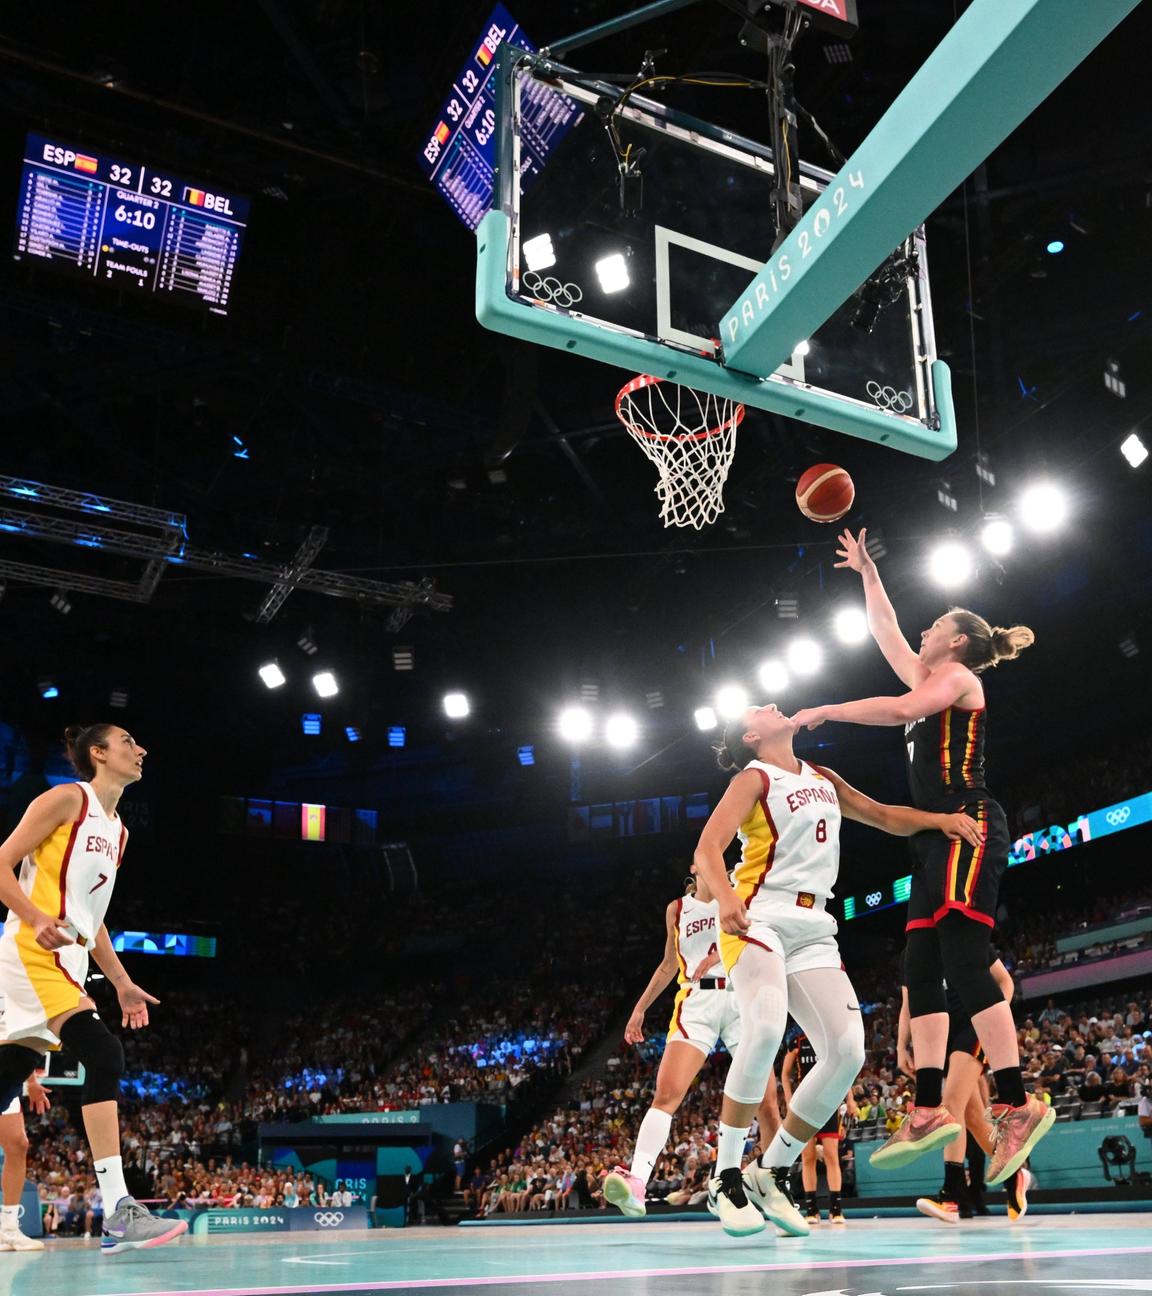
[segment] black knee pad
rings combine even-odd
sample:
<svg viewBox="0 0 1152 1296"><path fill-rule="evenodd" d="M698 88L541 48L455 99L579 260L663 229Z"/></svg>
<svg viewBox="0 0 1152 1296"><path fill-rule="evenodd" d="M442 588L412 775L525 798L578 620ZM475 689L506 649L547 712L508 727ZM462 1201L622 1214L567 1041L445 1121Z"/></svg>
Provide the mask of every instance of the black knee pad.
<svg viewBox="0 0 1152 1296"><path fill-rule="evenodd" d="M8 1106L21 1092L24 1083L34 1070L42 1068L45 1063L44 1055L17 1043L6 1043L0 1049L0 1112L4 1111Z"/></svg>
<svg viewBox="0 0 1152 1296"><path fill-rule="evenodd" d="M947 1002L943 983L944 972L939 941L935 928L915 928L908 932L904 962L904 971L908 994L910 1017L919 1017L947 1011Z"/></svg>
<svg viewBox="0 0 1152 1296"><path fill-rule="evenodd" d="M110 1032L94 1011L88 1010L74 1014L62 1025L59 1032L61 1040L85 1067L85 1081L82 1092L82 1105L106 1101L117 1101L120 1094L120 1082L125 1070L125 1056L121 1041Z"/></svg>
<svg viewBox="0 0 1152 1296"><path fill-rule="evenodd" d="M954 913L946 916L937 927L945 977L949 987L954 989L970 1018L1005 999L1003 993L989 969L992 961L990 944L991 930L987 925Z"/></svg>

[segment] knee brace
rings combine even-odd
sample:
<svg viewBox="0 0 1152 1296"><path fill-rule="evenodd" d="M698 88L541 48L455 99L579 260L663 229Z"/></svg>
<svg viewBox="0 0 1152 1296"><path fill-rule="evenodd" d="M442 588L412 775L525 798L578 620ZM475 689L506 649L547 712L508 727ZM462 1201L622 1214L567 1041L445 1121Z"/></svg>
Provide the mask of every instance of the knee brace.
<svg viewBox="0 0 1152 1296"><path fill-rule="evenodd" d="M945 978L949 987L955 991L970 1018L982 1011L1004 1001L1004 995L991 973L990 929L985 925L958 914L950 914L939 924L938 931Z"/></svg>
<svg viewBox="0 0 1152 1296"><path fill-rule="evenodd" d="M938 934L934 929L918 928L908 932L904 965L911 1018L947 1012L947 1002L943 983L944 971Z"/></svg>
<svg viewBox="0 0 1152 1296"><path fill-rule="evenodd" d="M75 1014L62 1024L59 1033L61 1041L85 1067L85 1080L82 1092L82 1105L106 1101L117 1101L120 1093L120 1082L125 1070L125 1056L121 1041L110 1032L94 1011L86 1010Z"/></svg>
<svg viewBox="0 0 1152 1296"><path fill-rule="evenodd" d="M787 1021L787 995L773 985L761 984L741 1001L741 1038L731 1061L723 1092L734 1101L743 1104L759 1104L762 1100Z"/></svg>
<svg viewBox="0 0 1152 1296"><path fill-rule="evenodd" d="M24 1083L35 1069L43 1068L45 1061L44 1055L17 1043L6 1043L0 1049L0 1112L4 1111L21 1092Z"/></svg>

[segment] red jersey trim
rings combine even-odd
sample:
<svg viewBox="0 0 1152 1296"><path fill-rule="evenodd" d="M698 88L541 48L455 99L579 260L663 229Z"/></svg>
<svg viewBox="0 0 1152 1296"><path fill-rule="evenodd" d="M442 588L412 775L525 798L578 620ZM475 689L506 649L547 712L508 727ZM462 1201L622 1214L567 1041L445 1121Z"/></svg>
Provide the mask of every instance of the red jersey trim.
<svg viewBox="0 0 1152 1296"><path fill-rule="evenodd" d="M80 825L87 815L88 799L87 793L82 785L77 784L82 794L82 807L79 815L73 822L72 828L62 861L59 884L60 900L58 917L61 921L66 919L66 881L69 863Z"/></svg>

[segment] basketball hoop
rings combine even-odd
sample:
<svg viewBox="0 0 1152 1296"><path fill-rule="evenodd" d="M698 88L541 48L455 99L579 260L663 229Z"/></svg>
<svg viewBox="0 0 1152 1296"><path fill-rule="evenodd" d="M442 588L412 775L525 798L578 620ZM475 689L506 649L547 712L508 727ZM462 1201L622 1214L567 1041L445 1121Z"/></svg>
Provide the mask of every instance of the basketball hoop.
<svg viewBox="0 0 1152 1296"><path fill-rule="evenodd" d="M615 410L619 419L658 471L659 477L655 490L661 505L660 517L664 525L701 528L712 523L724 508L722 493L734 456L735 432L745 414L745 406L729 398L703 392L650 375L639 375L625 384L616 397Z"/></svg>

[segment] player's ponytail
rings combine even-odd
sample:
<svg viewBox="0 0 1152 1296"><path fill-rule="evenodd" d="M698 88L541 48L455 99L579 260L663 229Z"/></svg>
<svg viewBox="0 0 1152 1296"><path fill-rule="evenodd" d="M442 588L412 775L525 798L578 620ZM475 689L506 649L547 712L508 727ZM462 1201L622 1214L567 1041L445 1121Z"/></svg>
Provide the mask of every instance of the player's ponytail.
<svg viewBox="0 0 1152 1296"><path fill-rule="evenodd" d="M732 720L725 725L721 743L714 745L718 766L727 773L736 773L744 769L756 756L755 748L749 746L743 740L743 720Z"/></svg>
<svg viewBox="0 0 1152 1296"><path fill-rule="evenodd" d="M1032 645L1036 639L1034 633L1028 626L993 627L983 618L965 608L951 608L950 613L958 632L965 635L968 641L960 658L961 663L976 673L997 665L1000 661L1015 659L1023 649Z"/></svg>
<svg viewBox="0 0 1152 1296"><path fill-rule="evenodd" d="M96 747L103 748L107 746L107 735L114 726L105 722L87 726L73 725L67 727L64 734L67 756L75 772L85 781L89 781L95 776L96 768L91 756L91 748Z"/></svg>

